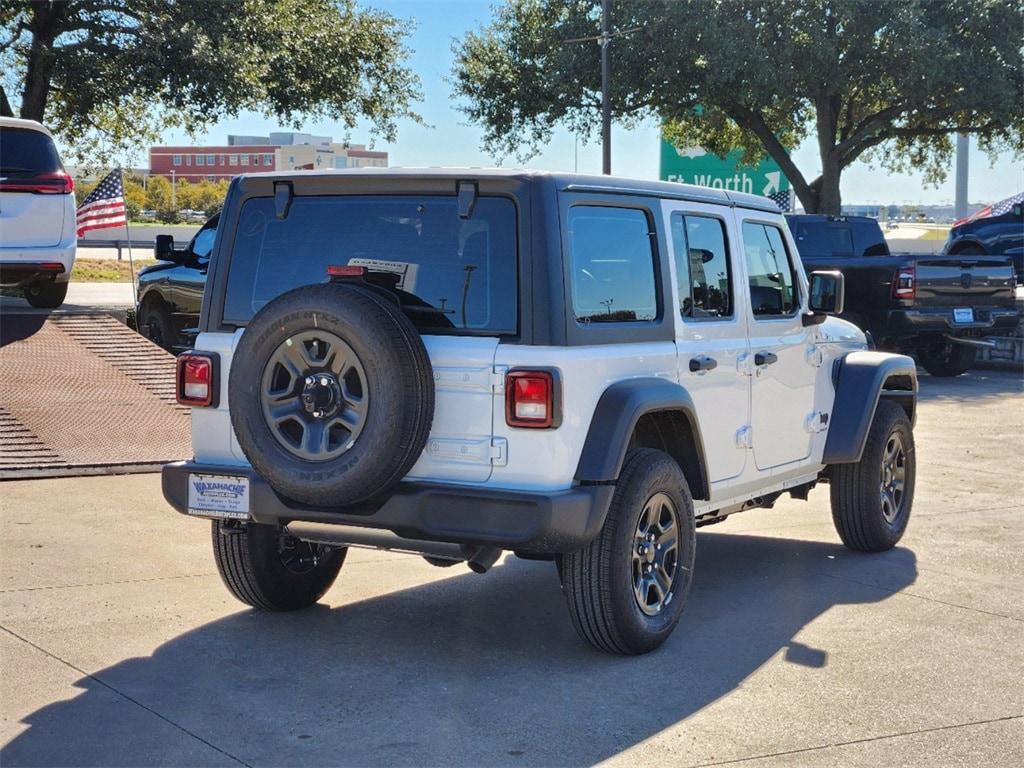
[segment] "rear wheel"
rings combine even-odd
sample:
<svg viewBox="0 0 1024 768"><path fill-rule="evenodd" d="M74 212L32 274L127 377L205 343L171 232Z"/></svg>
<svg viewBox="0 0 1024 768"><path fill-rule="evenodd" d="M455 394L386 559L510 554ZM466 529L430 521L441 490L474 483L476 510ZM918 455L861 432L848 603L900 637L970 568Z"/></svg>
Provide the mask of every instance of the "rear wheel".
<svg viewBox="0 0 1024 768"><path fill-rule="evenodd" d="M676 626L684 608L692 578L696 540L692 499L680 466L664 452L641 447L628 452L608 515L598 537L582 550L562 556L560 573L572 623L581 637L598 649L617 654L641 654L655 649L664 642Z"/></svg>
<svg viewBox="0 0 1024 768"><path fill-rule="evenodd" d="M914 494L916 462L912 428L905 411L897 404L882 400L877 407L861 460L857 463L832 466L830 483L831 505L834 524L845 546L852 550L874 552L889 550L899 542L908 524Z"/></svg>
<svg viewBox="0 0 1024 768"><path fill-rule="evenodd" d="M29 304L36 308L54 309L60 307L65 300L68 288L68 282L59 283L47 281L31 284L23 289L24 295Z"/></svg>
<svg viewBox="0 0 1024 768"><path fill-rule="evenodd" d="M269 611L289 611L304 608L316 603L334 582L344 561L347 549L304 542L282 533L276 527L253 524L238 526L220 521L212 521L213 549L217 568L227 588L240 601L256 608Z"/></svg>
<svg viewBox="0 0 1024 768"><path fill-rule="evenodd" d="M961 375L971 368L976 359L976 348L968 345L951 343L927 349L919 356L919 361L928 373L937 377L953 377Z"/></svg>

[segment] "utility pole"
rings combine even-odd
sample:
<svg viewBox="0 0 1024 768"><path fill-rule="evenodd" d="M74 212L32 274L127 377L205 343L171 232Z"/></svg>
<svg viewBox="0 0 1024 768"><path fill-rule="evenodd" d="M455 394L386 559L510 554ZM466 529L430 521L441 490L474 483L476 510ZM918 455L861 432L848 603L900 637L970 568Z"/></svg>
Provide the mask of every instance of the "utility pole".
<svg viewBox="0 0 1024 768"><path fill-rule="evenodd" d="M611 40L610 25L610 0L602 0L602 29L599 41L601 48L601 79L602 101L602 174L611 175L611 112L610 89L611 76L610 63L610 44Z"/></svg>
<svg viewBox="0 0 1024 768"><path fill-rule="evenodd" d="M969 147L971 142L968 135L958 134L956 143L954 219L959 220L967 217L969 204L968 193Z"/></svg>

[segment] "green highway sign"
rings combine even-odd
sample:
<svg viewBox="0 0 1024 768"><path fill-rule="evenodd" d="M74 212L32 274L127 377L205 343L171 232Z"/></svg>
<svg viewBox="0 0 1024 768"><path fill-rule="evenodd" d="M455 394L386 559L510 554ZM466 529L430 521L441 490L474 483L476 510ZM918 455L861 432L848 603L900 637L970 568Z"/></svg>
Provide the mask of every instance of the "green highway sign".
<svg viewBox="0 0 1024 768"><path fill-rule="evenodd" d="M774 160L767 158L754 167L740 165L741 150L734 150L722 159L699 148L678 150L672 143L661 139L660 180L680 182L721 189L768 196L789 189L789 183Z"/></svg>

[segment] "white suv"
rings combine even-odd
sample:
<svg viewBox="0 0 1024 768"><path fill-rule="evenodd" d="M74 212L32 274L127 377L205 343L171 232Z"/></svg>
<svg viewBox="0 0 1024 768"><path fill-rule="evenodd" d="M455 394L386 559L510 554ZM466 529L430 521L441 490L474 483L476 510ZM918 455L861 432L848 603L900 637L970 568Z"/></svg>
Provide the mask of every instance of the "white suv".
<svg viewBox="0 0 1024 768"><path fill-rule="evenodd" d="M57 308L63 303L75 258L76 246L76 211L73 180L64 169L49 131L37 122L13 118L0 118L0 285L21 287L29 303L34 307Z"/></svg>
<svg viewBox="0 0 1024 768"><path fill-rule="evenodd" d="M194 459L164 468L164 496L180 513L213 519L214 558L229 590L243 602L267 610L291 610L315 603L334 582L350 545L417 552L439 567L461 562L482 573L507 549L524 558L556 561L573 623L585 640L611 653L643 653L661 644L678 622L693 575L696 529L752 507L771 506L783 492L803 499L818 482L830 484L834 522L845 545L866 552L890 549L900 540L909 518L914 490L916 371L910 358L868 351L861 331L827 314L842 311L843 285L839 273L805 275L780 210L766 198L676 184L522 172L393 169L245 175L232 182L216 233L195 350L178 358L178 401L192 406Z"/></svg>

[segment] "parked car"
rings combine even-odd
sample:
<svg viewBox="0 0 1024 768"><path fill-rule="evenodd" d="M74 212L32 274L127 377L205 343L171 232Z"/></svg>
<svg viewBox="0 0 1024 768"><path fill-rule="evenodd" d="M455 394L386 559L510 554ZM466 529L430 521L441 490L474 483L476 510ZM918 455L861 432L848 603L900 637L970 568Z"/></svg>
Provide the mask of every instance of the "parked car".
<svg viewBox="0 0 1024 768"><path fill-rule="evenodd" d="M942 252L953 255L1005 255L1012 259L1018 284L1024 279L1024 192L983 209L970 218L954 223Z"/></svg>
<svg viewBox="0 0 1024 768"><path fill-rule="evenodd" d="M841 271L845 277L847 299L843 317L870 333L880 348L910 354L933 376L957 376L967 371L975 361L978 348L992 345L982 337L1012 334L1020 318L1015 303L1013 267L1005 257L961 254L949 255L892 254L877 221L868 217L809 215L789 215L787 219L802 260L808 269Z"/></svg>
<svg viewBox="0 0 1024 768"><path fill-rule="evenodd" d="M803 499L818 482L830 484L833 516L840 537L851 550L880 551L894 547L907 527L914 492L916 368L909 357L867 351L864 333L829 314L843 309L843 279L837 272L805 275L782 215L767 198L679 184L513 171L376 169L251 175L234 179L221 216L195 350L177 358L178 402L192 406L193 459L163 468L163 494L178 512L212 520L214 559L230 593L263 610L294 610L315 603L334 582L352 545L415 552L439 567L462 562L483 573L508 549L523 558L555 561L573 624L584 639L609 653L640 654L661 645L680 619L694 572L695 529L745 509L769 506L784 492Z"/></svg>
<svg viewBox="0 0 1024 768"><path fill-rule="evenodd" d="M138 280L137 326L140 333L167 350L176 353L191 347L195 338L207 275L210 255L215 239L220 214L210 218L183 249L174 248L173 236L158 234L154 251L158 263L140 270Z"/></svg>
<svg viewBox="0 0 1024 768"><path fill-rule="evenodd" d="M0 117L0 285L20 287L33 307L58 308L65 299L76 252L76 210L73 179L64 169L50 132L37 121Z"/></svg>

